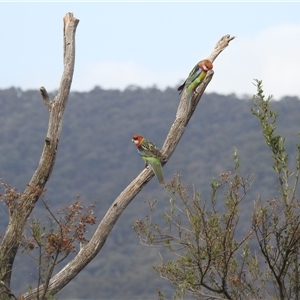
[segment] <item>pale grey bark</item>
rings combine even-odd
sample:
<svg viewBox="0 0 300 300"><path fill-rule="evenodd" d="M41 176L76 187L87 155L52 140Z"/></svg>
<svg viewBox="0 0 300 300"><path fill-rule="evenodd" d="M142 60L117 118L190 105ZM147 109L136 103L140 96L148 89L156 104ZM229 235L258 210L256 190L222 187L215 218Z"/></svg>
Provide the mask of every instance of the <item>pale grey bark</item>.
<svg viewBox="0 0 300 300"><path fill-rule="evenodd" d="M38 166L26 188L15 203L8 208L10 212L8 225L0 247L0 279L6 287L10 287L11 274L15 257L17 253L26 222L32 211L36 203L41 195L54 167L58 145L61 133L63 115L68 99L74 71L75 53L75 33L79 20L73 17L73 14L69 13L64 17L64 68L58 93L52 103L45 88L41 86L40 90L43 100L50 113L49 119L48 130L45 138L45 142L42 154ZM2 299L6 295L0 295L0 299Z"/></svg>
<svg viewBox="0 0 300 300"><path fill-rule="evenodd" d="M10 213L8 226L0 247L0 277L1 287L8 289L6 297L10 294L9 288L10 284L12 267L26 223L36 203L41 195L54 167L61 131L64 111L68 100L74 70L75 54L75 35L77 26L79 22L70 12L64 18L64 68L59 90L57 95L52 102L44 86L40 88L41 95L46 107L49 111L49 119L48 130L45 139L45 143L39 164L32 178L24 191L21 195L19 201L9 209ZM49 286L49 295L53 295L60 291L67 284L99 253L112 229L120 216L125 209L134 198L152 178L154 175L150 168L145 168L123 191L112 204L96 230L90 241L71 262L70 262L57 274L51 280ZM162 153L164 157L163 165L169 160L180 140L191 117L203 93L213 76L213 71L211 71L197 89L197 93L194 95L190 111L186 115L187 94L183 93L174 122L170 129L169 133L162 148ZM217 44L209 58L213 61L228 45L233 38L228 35L223 37ZM23 299L37 299L37 290L33 290L22 295ZM42 287L39 288L41 293Z"/></svg>
<svg viewBox="0 0 300 300"><path fill-rule="evenodd" d="M51 279L49 287L49 293L53 295L60 291L65 286L99 253L116 222L122 213L134 198L152 178L155 174L147 167L125 188L112 204L103 218L90 241L73 260L68 263L62 270ZM191 106L190 111L186 116L186 108L187 96L185 90L183 93L173 125L172 125L162 148L162 153L164 157L163 165L169 160L180 140L191 117L202 95L213 76L213 71L210 71L203 82L199 86L196 91L197 92L192 100L193 104ZM216 45L212 53L208 58L212 61L225 49L234 38L227 35L221 38ZM23 295L25 300L36 299L36 289Z"/></svg>

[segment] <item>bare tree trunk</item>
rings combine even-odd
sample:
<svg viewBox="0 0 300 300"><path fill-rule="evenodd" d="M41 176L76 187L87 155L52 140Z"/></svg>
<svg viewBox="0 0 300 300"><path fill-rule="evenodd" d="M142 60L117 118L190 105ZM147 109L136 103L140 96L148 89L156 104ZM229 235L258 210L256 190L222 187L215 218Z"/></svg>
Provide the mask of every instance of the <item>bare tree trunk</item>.
<svg viewBox="0 0 300 300"><path fill-rule="evenodd" d="M67 13L63 20L64 24L64 69L58 93L54 100L51 101L45 88L41 86L40 90L43 100L50 113L47 136L46 134L44 149L41 156L39 164L29 183L16 204L9 207L9 223L0 247L0 276L1 280L6 287L10 287L11 275L13 263L18 250L22 235L25 225L49 178L53 169L55 162L57 150L61 133L62 123L64 111L68 100L74 70L75 56L75 36L76 28L79 22L71 13Z"/></svg>
<svg viewBox="0 0 300 300"><path fill-rule="evenodd" d="M147 167L125 188L112 204L103 218L90 241L71 262L70 262L57 274L51 279L48 294L53 295L60 291L65 286L99 253L112 229L116 223L121 214L134 198L152 178L155 174ZM164 157L163 165L169 160L180 140L191 117L203 93L213 76L213 71L210 71L203 82L198 87L195 95L192 100L192 104L189 112L186 115L187 96L185 90L182 96L177 112L175 120L168 134L162 149L162 153ZM209 58L212 61L228 46L230 41L235 38L228 35L226 35L217 43L214 50ZM36 299L37 290L36 289L22 295L27 300L32 299Z"/></svg>

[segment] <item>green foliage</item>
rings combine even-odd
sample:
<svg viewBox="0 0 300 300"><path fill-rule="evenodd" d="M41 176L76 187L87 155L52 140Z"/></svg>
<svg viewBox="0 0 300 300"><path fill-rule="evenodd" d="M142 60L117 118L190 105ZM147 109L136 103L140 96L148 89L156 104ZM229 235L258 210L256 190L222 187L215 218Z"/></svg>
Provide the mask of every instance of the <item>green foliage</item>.
<svg viewBox="0 0 300 300"><path fill-rule="evenodd" d="M288 160L288 155L285 148L285 139L280 136L275 134L276 125L275 124L278 116L274 110L270 108L270 100L273 98L270 95L266 100L263 93L262 86L262 81L256 80L257 86L258 91L256 97L255 95L253 101L255 107L251 109L252 113L259 119L261 125L264 138L267 144L271 150L273 154L272 156L273 160L273 168L278 176L279 184L278 186L281 193L282 200L286 206L291 202L295 200L296 187L298 183L299 173L300 144L297 144L296 174L294 171L290 171L287 164ZM289 179L294 175L294 185L291 187L289 187ZM291 191L293 195L290 196Z"/></svg>
<svg viewBox="0 0 300 300"><path fill-rule="evenodd" d="M255 201L253 213L241 214L242 205L253 183L252 176L243 177L240 172L240 160L235 147L233 156L234 164L234 172L229 171L220 173L219 178L213 178L211 185L211 199L205 201L200 192L193 192L191 197L188 192L188 187L182 184L180 174L175 177L167 187L170 198L170 209L163 215L164 225L159 225L153 221L154 217L156 201L150 204L151 212L144 220L138 220L135 224L134 229L138 238L142 243L166 248L174 255L170 260L162 258L162 262L154 267L157 274L172 283L175 288L174 299L183 299L187 294L199 299L273 299L299 299L300 293L299 287L300 277L299 253L300 245L300 201L297 197L297 193L300 164L300 143L296 145L297 154L293 171L288 165L288 156L285 146L285 139L279 134L275 134L278 114L270 107L272 96L265 99L262 88L262 82L257 80L257 93L253 99L254 108L250 108L252 113L260 122L264 139L272 153L273 169L277 177L277 195L273 196L274 191L270 188L268 198L264 201L261 196ZM245 221L245 217L252 221L252 225L246 230L238 230ZM164 295L159 291L159 299L164 299Z"/></svg>
<svg viewBox="0 0 300 300"><path fill-rule="evenodd" d="M254 99L255 109L252 109L252 113L259 119L265 140L272 152L273 164L273 168L278 177L278 189L280 193L280 197L272 197L268 200L267 205L263 204L260 198L257 202L253 220L253 227L261 250L261 254L265 259L268 266L268 270L271 274L270 279L270 283L274 284L274 293L278 299L299 299L300 295L299 286L300 279L299 266L300 228L300 199L297 198L297 190L300 167L300 143L296 144L297 152L293 172L287 167L288 157L284 144L285 139L280 136L275 134L277 114L270 107L270 101L271 97L265 98L262 88L262 82L257 80L257 86L258 92Z"/></svg>
<svg viewBox="0 0 300 300"><path fill-rule="evenodd" d="M166 247L169 251L175 254L176 259L164 261L154 268L159 276L168 280L175 286L174 299L181 299L187 292L197 298L208 299L217 294L229 299L236 299L240 297L257 297L262 284L257 280L261 277L257 256L250 254L250 241L253 231L251 230L243 236L238 236L237 229L241 221L239 217L239 207L252 184L252 179L241 177L238 170L239 160L236 149L234 152L235 167L233 175L230 171L221 174L218 179L214 178L211 184L212 190L211 198L209 203L203 200L200 193L196 193L189 197L188 188L181 183L181 174L177 175L168 186L168 194L172 195L170 201L170 210L163 215L165 223L164 228L152 221L155 202L149 203L152 213L146 217L145 221L139 220L135 223L134 229L140 241L144 244ZM220 200L220 193L226 199L222 210L218 209Z"/></svg>

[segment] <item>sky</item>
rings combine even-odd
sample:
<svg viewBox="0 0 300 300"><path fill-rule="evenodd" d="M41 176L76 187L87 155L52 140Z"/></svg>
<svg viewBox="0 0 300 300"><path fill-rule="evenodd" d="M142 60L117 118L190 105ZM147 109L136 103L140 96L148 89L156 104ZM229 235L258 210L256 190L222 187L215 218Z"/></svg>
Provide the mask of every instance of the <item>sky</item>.
<svg viewBox="0 0 300 300"><path fill-rule="evenodd" d="M210 55L219 39L226 34L236 37L214 62L214 77L205 91L228 95L234 93L238 96L255 94L254 79L263 80L265 94L272 94L276 100L286 96L300 96L300 2L139 2L0 2L0 89L15 87L23 90L34 89L44 85L49 92L58 89L63 68L63 18L67 12L71 12L80 20L76 34L76 57L72 91L87 92L98 86L104 89L123 89L132 84L144 88L155 86L162 90L168 87L177 87L187 76L196 63Z"/></svg>

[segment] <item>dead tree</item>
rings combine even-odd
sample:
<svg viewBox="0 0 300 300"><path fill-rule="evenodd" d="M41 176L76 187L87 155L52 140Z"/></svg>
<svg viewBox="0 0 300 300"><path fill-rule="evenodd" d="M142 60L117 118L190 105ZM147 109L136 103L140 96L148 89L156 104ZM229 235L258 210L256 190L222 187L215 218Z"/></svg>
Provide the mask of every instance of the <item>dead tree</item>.
<svg viewBox="0 0 300 300"><path fill-rule="evenodd" d="M10 286L12 268L26 223L34 208L36 203L44 190L46 184L49 179L55 163L58 146L60 138L64 111L68 100L73 76L75 59L75 33L79 20L73 17L73 14L69 13L63 18L64 26L64 68L58 93L55 99L51 100L45 88L41 86L40 90L43 100L49 112L49 118L48 131L46 135L44 147L39 164L31 179L23 193L22 193L18 202L14 204L13 200L8 204L9 208L9 220L7 228L0 247L0 278L7 288Z"/></svg>
<svg viewBox="0 0 300 300"><path fill-rule="evenodd" d="M48 131L45 139L45 143L39 164L31 180L17 203L12 202L9 208L10 213L8 226L0 247L0 279L4 287L9 290L13 263L16 255L25 225L49 178L54 165L60 137L64 112L68 99L74 70L75 52L75 33L79 20L74 17L72 13L67 13L63 20L64 22L64 68L59 90L57 95L52 102L45 88L41 86L40 90L43 100L50 114L49 119ZM103 218L90 241L64 268L51 279L48 288L48 295L54 295L58 292L72 280L101 250L108 236L122 213L134 198L152 178L154 174L148 166L125 188L112 204ZM197 105L200 100L203 93L213 76L213 71L210 71L203 82L199 85L192 99L192 103L187 113L187 93L184 91L181 98L174 122L172 125L162 148L162 153L164 158L163 165L167 163L174 151L184 133L186 127L194 112ZM212 53L208 58L212 61L225 49L234 38L229 35L224 35L216 45ZM37 293L36 289L21 295L22 300L36 299ZM42 286L37 290L42 291Z"/></svg>

